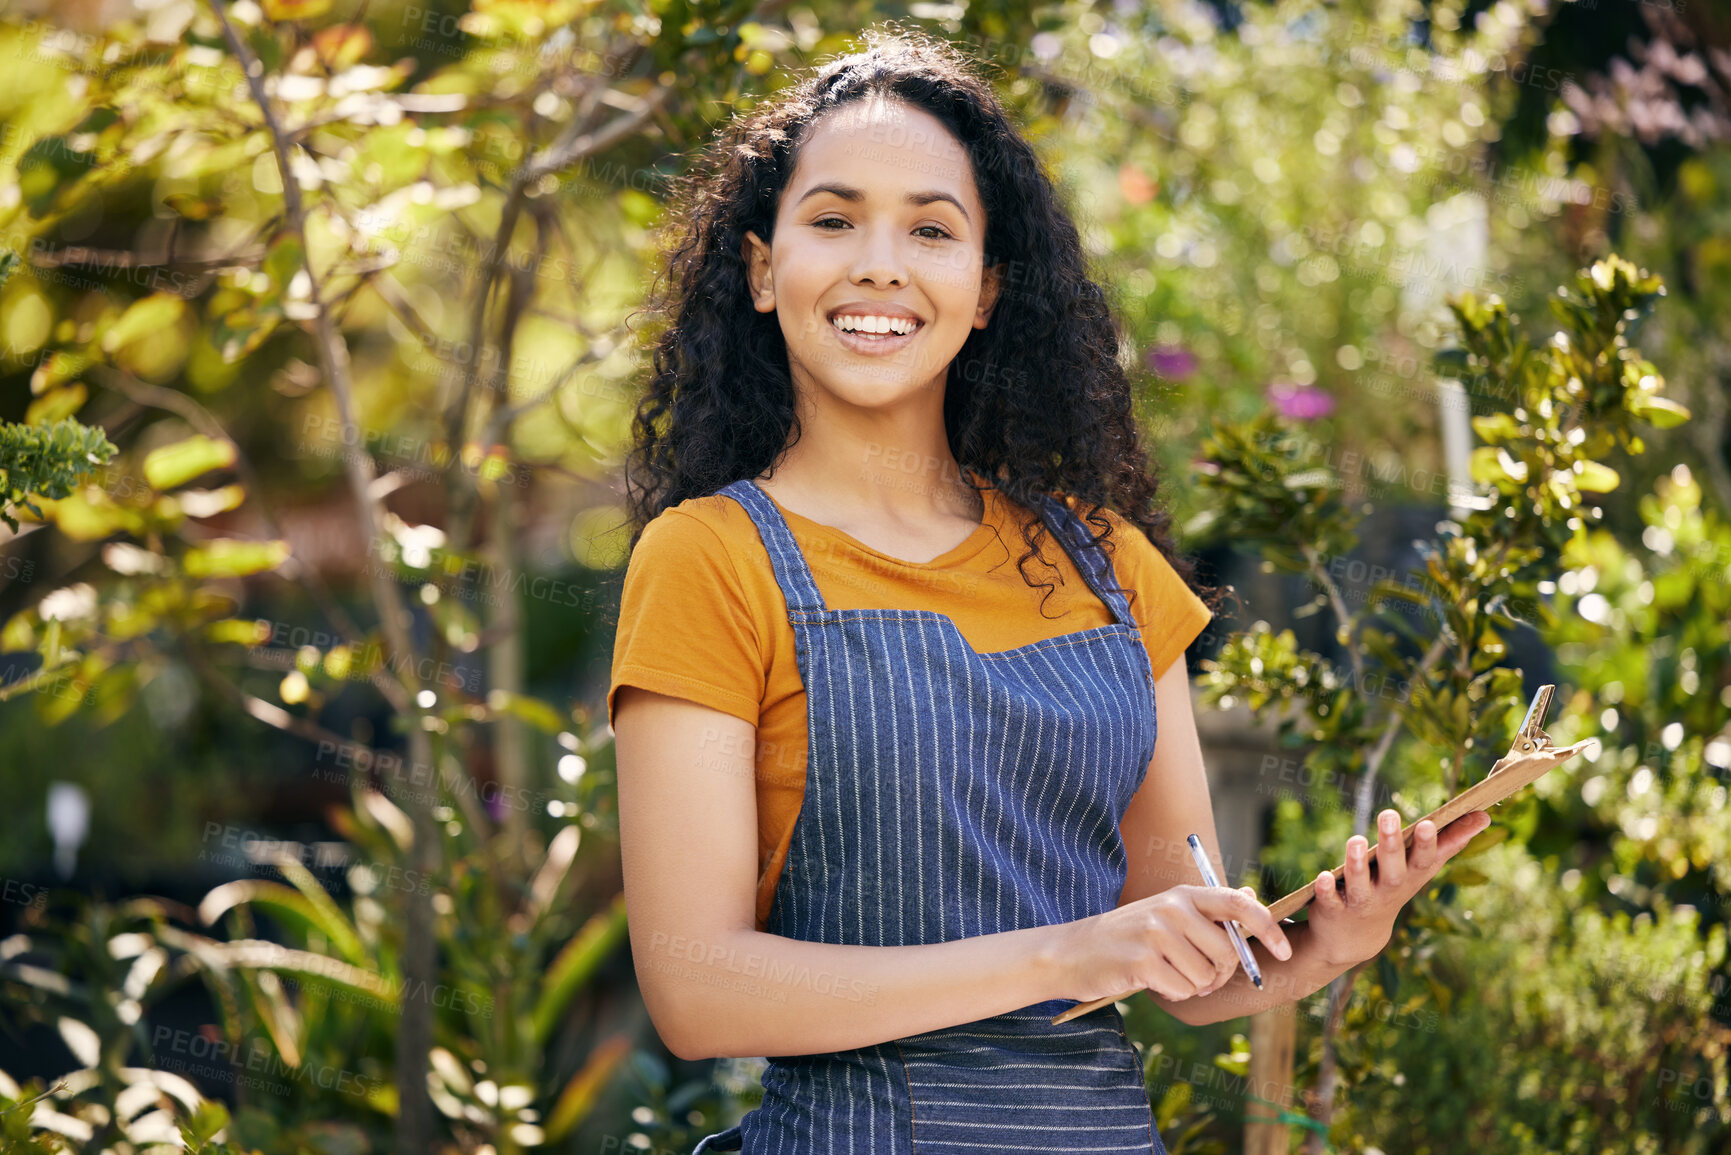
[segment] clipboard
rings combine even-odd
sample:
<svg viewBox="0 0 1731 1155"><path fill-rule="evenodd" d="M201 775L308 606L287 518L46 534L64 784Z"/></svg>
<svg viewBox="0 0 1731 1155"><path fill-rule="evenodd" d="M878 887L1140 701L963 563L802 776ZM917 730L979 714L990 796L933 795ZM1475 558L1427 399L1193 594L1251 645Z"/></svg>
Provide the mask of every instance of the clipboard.
<svg viewBox="0 0 1731 1155"><path fill-rule="evenodd" d="M1591 737L1565 747L1556 747L1543 727L1556 687L1550 683L1539 687L1507 753L1492 766L1487 776L1412 823L1405 826L1400 835L1403 845L1411 848L1418 822L1430 820L1439 831L1463 815L1492 807L1526 787L1553 768L1570 759L1599 740ZM1314 880L1267 905L1276 920L1285 920L1314 900L1316 885ZM1138 993L1134 990L1077 1004L1051 1020L1054 1026ZM1345 893L1344 863L1332 870L1337 892ZM1375 878L1378 864L1374 852L1377 843L1372 841L1367 865L1370 877Z"/></svg>

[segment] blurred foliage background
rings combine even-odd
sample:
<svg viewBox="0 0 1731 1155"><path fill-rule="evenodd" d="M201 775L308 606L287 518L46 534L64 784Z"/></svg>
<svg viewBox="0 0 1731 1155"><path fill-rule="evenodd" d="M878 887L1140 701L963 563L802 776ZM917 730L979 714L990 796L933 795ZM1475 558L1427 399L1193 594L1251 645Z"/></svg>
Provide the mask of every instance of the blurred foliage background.
<svg viewBox="0 0 1731 1155"><path fill-rule="evenodd" d="M1296 1114L1289 1141L1320 1150L1712 1151L1731 1134L1731 977L1724 930L1731 913L1731 524L1731 15L1683 0L1372 0L858 3L529 0L62 0L0 7L0 273L0 830L0 1109L8 1148L310 1151L686 1150L753 1104L754 1062L680 1063L661 1047L635 994L624 933L604 696L625 538L619 469L650 333L634 313L654 271L664 199L719 123L887 19L970 46L1062 185L1117 314L1182 541L1242 595L1189 655L1211 701L1273 717L1315 783L1267 809L1261 893L1322 866L1373 794L1415 815L1490 762L1537 681L1559 682L1552 734L1603 739L1594 757L1551 773L1419 902L1380 962L1303 1003L1290 1087L1252 1081L1245 1022L1187 1028L1139 997L1125 1005L1171 1151L1241 1151L1245 1106L1272 1097ZM1435 639L1484 656L1450 667ZM1369 691L1375 673L1408 683L1402 696Z"/></svg>

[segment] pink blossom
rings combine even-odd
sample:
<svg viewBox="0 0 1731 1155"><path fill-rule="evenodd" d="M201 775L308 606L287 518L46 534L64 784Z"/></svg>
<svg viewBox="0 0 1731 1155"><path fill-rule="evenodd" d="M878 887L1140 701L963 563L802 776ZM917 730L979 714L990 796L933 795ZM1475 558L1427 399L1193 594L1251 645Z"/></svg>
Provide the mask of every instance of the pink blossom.
<svg viewBox="0 0 1731 1155"><path fill-rule="evenodd" d="M1149 369L1163 378L1182 379L1193 373L1197 367L1198 361L1194 354L1181 346L1171 345L1159 345L1149 350L1146 356L1146 363Z"/></svg>
<svg viewBox="0 0 1731 1155"><path fill-rule="evenodd" d="M1300 385L1288 382L1272 382L1265 391L1265 396L1281 415L1289 419L1305 421L1321 418L1331 413L1336 405L1331 393L1316 386Z"/></svg>

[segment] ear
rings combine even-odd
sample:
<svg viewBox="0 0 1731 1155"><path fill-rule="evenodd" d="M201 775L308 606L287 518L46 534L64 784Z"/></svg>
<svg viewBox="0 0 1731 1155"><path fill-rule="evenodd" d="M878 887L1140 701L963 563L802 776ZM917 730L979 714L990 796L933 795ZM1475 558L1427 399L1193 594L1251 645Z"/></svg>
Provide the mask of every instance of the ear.
<svg viewBox="0 0 1731 1155"><path fill-rule="evenodd" d="M771 274L770 246L761 240L754 231L747 229L745 247L742 254L747 266L747 276L751 291L753 307L760 312L768 313L775 311L775 300Z"/></svg>
<svg viewBox="0 0 1731 1155"><path fill-rule="evenodd" d="M986 327L1001 293L1004 277L1005 265L994 265L983 268L979 302L973 327L982 329Z"/></svg>

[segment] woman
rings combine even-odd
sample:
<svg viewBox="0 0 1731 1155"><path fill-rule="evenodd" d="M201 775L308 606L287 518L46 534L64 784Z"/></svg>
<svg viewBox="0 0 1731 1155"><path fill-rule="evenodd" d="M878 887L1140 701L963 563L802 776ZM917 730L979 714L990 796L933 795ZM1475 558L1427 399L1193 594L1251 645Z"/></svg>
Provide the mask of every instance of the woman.
<svg viewBox="0 0 1731 1155"><path fill-rule="evenodd" d="M698 1152L1162 1152L1137 1056L1112 1005L1054 1027L1050 1019L1076 1002L1144 987L1178 1018L1200 1024L1303 998L1384 945L1400 908L1484 822L1475 814L1442 834L1422 825L1412 853L1383 825L1374 882L1363 837L1350 839L1344 900L1324 871L1308 924L1279 926L1247 888L1205 887L1187 855L1153 854L1195 831L1220 859L1181 654L1212 617L1158 510L1104 293L1086 274L1077 231L1027 142L962 57L923 37L867 35L868 50L830 63L729 126L679 206L661 334L629 472L638 533L625 580L609 704L617 741L621 834L633 953L648 1013L677 1056L769 1056L763 1104ZM1231 918L1258 939L1265 987L1250 986L1221 922ZM1025 546L1013 567L1005 536Z"/></svg>

